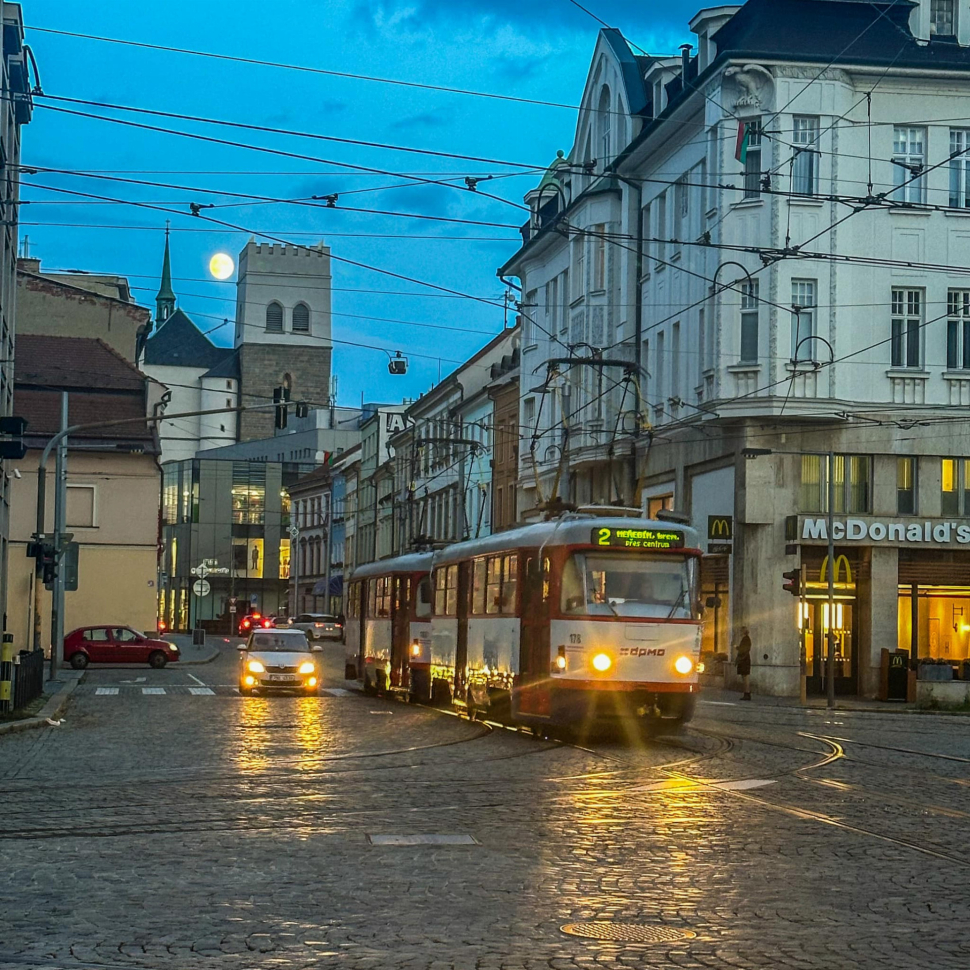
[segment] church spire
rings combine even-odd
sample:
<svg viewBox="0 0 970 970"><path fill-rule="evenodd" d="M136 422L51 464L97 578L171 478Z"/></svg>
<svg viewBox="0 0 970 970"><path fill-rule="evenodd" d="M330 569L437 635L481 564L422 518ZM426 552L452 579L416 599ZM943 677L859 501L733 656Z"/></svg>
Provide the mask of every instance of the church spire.
<svg viewBox="0 0 970 970"><path fill-rule="evenodd" d="M166 236L160 287L156 297L156 325L163 323L174 311L176 307L176 296L172 287L171 274L169 237L170 231L170 221L166 221Z"/></svg>

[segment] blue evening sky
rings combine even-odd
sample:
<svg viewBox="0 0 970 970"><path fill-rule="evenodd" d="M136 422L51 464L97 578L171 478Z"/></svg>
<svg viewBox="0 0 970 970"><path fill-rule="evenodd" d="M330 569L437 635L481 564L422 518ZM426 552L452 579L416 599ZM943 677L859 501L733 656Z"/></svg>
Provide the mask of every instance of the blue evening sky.
<svg viewBox="0 0 970 970"><path fill-rule="evenodd" d="M102 43L30 30L45 27L335 70L575 104L581 95L599 25L567 0L486 0L478 5L432 0L379 3L368 0L220 0L168 2L25 0L24 15L45 94L148 108L245 123L544 166L571 144L576 111L458 95ZM334 161L442 179L518 172L506 165L464 161L116 112L40 99L23 139L23 163L112 176L112 180L48 173L25 176L25 181L176 209L179 215L124 204L88 202L37 188L23 188L22 231L46 270L77 269L126 275L139 302L154 307L166 217L172 220L174 286L181 305L204 331L214 328L213 340L229 344L234 316L234 285L208 279L208 259L220 249L235 256L251 233L261 231L304 244L326 239L334 254L498 302L504 293L495 271L518 247L516 230L286 204L255 204L218 194L236 192L287 199L341 192L340 205L519 226L526 218L521 209L455 189L417 184L378 192L343 193L397 183L394 176L349 173ZM471 300L431 296L432 290L334 261L333 338L407 353L412 367L404 379L387 375L385 353L334 343L341 404L418 396L449 371L502 328L503 310ZM691 38L686 22L703 3L594 0L589 8L651 53L669 53ZM314 157L293 159L65 114L49 106L102 114ZM495 180L482 188L517 203L539 176L533 173ZM222 230L188 214L190 202L227 206L205 211L248 231ZM124 183L119 178L162 182L177 188Z"/></svg>

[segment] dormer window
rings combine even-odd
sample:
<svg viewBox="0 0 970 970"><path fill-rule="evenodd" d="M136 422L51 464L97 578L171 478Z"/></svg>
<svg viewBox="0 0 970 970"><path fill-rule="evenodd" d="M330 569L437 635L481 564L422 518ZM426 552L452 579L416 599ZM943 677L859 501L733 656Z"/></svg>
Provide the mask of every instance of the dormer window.
<svg viewBox="0 0 970 970"><path fill-rule="evenodd" d="M952 37L956 35L955 10L955 0L931 0L930 7L930 36Z"/></svg>

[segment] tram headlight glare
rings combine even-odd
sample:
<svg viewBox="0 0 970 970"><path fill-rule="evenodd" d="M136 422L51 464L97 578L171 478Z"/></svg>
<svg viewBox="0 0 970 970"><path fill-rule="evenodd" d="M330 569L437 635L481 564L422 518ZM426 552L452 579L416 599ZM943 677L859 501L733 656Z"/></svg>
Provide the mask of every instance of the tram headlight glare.
<svg viewBox="0 0 970 970"><path fill-rule="evenodd" d="M677 658L674 665L677 672L683 675L689 674L693 671L694 667L692 659L686 656L682 656Z"/></svg>
<svg viewBox="0 0 970 970"><path fill-rule="evenodd" d="M593 656L592 663L594 669L600 672L606 672L612 665L612 659L606 653L601 653Z"/></svg>
<svg viewBox="0 0 970 970"><path fill-rule="evenodd" d="M556 665L559 670L565 670L567 665L565 656L559 655L556 659Z"/></svg>
<svg viewBox="0 0 970 970"><path fill-rule="evenodd" d="M421 654L421 645L419 641L414 641L411 646L411 652L412 656L417 657Z"/></svg>

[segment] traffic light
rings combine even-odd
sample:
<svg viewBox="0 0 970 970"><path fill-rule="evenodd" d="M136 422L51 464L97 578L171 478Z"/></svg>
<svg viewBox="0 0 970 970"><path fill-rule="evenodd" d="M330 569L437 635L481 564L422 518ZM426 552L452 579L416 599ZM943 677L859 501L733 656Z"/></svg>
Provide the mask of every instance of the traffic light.
<svg viewBox="0 0 970 970"><path fill-rule="evenodd" d="M799 568L783 573L785 581L783 588L792 595L798 597L801 595L801 572Z"/></svg>
<svg viewBox="0 0 970 970"><path fill-rule="evenodd" d="M295 406L295 415L297 418L304 419L308 417L309 409L308 403L304 402L297 402Z"/></svg>
<svg viewBox="0 0 970 970"><path fill-rule="evenodd" d="M288 403L290 396L290 389L284 386L280 386L274 389L273 396L275 406L275 428L281 430L287 428L288 418Z"/></svg>

